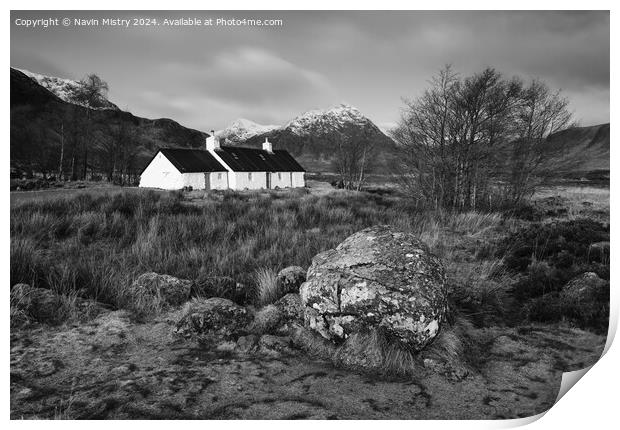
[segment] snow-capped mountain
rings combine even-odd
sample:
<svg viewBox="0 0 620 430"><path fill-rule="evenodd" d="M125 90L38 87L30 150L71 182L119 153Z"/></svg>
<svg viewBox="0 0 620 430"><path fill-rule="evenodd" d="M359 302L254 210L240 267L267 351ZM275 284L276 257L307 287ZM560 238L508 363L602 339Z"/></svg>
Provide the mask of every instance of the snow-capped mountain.
<svg viewBox="0 0 620 430"><path fill-rule="evenodd" d="M15 69L20 71L32 79L37 83L51 92L62 100L69 103L85 106L84 104L77 100L77 96L79 89L83 86L80 82L68 79L49 76L34 73L24 69ZM101 97L94 106L91 106L92 109L103 110L120 110L117 106L111 102Z"/></svg>
<svg viewBox="0 0 620 430"><path fill-rule="evenodd" d="M328 171L336 152L335 144L343 138L349 137L353 139L362 138L371 139L380 150L378 157L381 164L386 164L388 159L394 151L395 143L387 136L369 119L357 109L351 106L342 104L338 106L322 110L314 110L303 113L280 127L261 133L257 133L247 139L228 137L227 144L261 147L266 137L272 142L274 149L286 149L298 159L306 169L321 171Z"/></svg>
<svg viewBox="0 0 620 430"><path fill-rule="evenodd" d="M367 127L378 128L356 108L345 104L342 104L338 106L324 110L315 110L309 111L297 117L286 124L283 128L288 131L299 136L306 136L312 133L323 132L327 132L341 129L346 126L355 125L362 127Z"/></svg>
<svg viewBox="0 0 620 430"><path fill-rule="evenodd" d="M342 103L338 106L322 110L313 110L303 113L282 126L270 125L261 125L246 119L238 119L225 129L216 132L216 135L232 144L239 144L247 142L253 143L258 138L264 139L264 137L273 138L287 136L295 136L301 138L312 136L318 137L338 131L342 131L349 127L356 127L365 128L373 134L377 134L387 138L376 125L356 108Z"/></svg>
<svg viewBox="0 0 620 430"><path fill-rule="evenodd" d="M222 139L226 139L226 140L234 143L243 142L255 136L264 134L280 128L278 125L262 125L252 121L242 118L236 120L223 130L216 131L215 135Z"/></svg>

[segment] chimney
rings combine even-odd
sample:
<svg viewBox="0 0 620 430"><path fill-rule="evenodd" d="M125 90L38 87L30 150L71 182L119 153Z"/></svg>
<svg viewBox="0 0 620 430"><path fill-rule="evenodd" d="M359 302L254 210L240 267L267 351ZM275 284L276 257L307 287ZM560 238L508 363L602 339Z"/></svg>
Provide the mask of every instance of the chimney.
<svg viewBox="0 0 620 430"><path fill-rule="evenodd" d="M206 149L209 150L215 150L220 149L220 143L219 138L215 135L215 131L211 129L211 136L207 137L206 142Z"/></svg>
<svg viewBox="0 0 620 430"><path fill-rule="evenodd" d="M263 141L263 147L262 145L263 150L268 151L266 152L272 153L273 151L272 147L272 143L268 141L268 139L266 136L265 141L264 143Z"/></svg>

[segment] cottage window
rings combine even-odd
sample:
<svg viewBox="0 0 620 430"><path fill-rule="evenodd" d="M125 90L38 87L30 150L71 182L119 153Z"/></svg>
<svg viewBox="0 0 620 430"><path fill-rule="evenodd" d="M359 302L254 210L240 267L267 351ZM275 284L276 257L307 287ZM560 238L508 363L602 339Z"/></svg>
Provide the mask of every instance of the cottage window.
<svg viewBox="0 0 620 430"><path fill-rule="evenodd" d="M281 173L279 172L277 175L278 177L279 182L281 179Z"/></svg>
<svg viewBox="0 0 620 430"><path fill-rule="evenodd" d="M252 173L250 173L252 172L248 173L248 180L251 181L252 181Z"/></svg>
<svg viewBox="0 0 620 430"><path fill-rule="evenodd" d="M218 173L217 175L217 179L220 180L222 179L222 173Z"/></svg>

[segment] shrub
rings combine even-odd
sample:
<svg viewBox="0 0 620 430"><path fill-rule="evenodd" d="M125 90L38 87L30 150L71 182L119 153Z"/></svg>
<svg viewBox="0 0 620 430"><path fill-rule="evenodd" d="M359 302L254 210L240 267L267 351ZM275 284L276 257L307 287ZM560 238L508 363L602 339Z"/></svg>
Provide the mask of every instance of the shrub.
<svg viewBox="0 0 620 430"><path fill-rule="evenodd" d="M567 282L578 274L587 271L593 271L604 279L609 279L609 266L608 262L593 261L590 255L590 244L609 240L609 225L586 219L559 221L546 224L537 223L521 229L508 237L498 251L506 254L504 259L506 267L521 274L521 277L513 289L515 297L522 303L526 302L530 299L542 296L548 293L560 291ZM540 306L542 301L532 302L533 307ZM538 315L537 311L532 310L534 314Z"/></svg>
<svg viewBox="0 0 620 430"><path fill-rule="evenodd" d="M563 315L559 297L557 293L549 293L529 300L526 304L524 308L525 317L530 321L545 322L556 322L561 320Z"/></svg>

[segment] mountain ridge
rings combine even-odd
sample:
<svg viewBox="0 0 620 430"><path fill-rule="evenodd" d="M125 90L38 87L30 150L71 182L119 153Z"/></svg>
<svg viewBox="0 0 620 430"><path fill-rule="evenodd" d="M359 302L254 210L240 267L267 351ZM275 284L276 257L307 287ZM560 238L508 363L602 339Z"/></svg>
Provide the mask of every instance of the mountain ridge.
<svg viewBox="0 0 620 430"><path fill-rule="evenodd" d="M382 172L389 173L390 162L397 156L397 144L357 109L349 105L341 104L325 109L317 109L304 112L282 125L262 125L248 119L240 118L224 129L217 132L225 144L254 147L261 147L266 137L272 142L274 149L287 149L308 171L325 172L332 170L338 139L360 133L374 141L378 151L376 162ZM68 94L77 82L61 78L48 77L31 72L29 76L17 68L11 68L11 167L50 172L57 170L60 157L63 125L71 124L76 114L89 108L78 103ZM132 139L130 170L134 175L140 172L160 147L203 148L208 133L186 127L169 118L150 119L138 117L119 109L110 101L110 107L91 110L94 143L87 160L88 168L96 172L111 163L100 149L113 141L115 130L128 129ZM550 143L564 146L568 155L581 160L579 170L609 170L609 155L610 123L592 126L578 127L560 131L549 137Z"/></svg>

